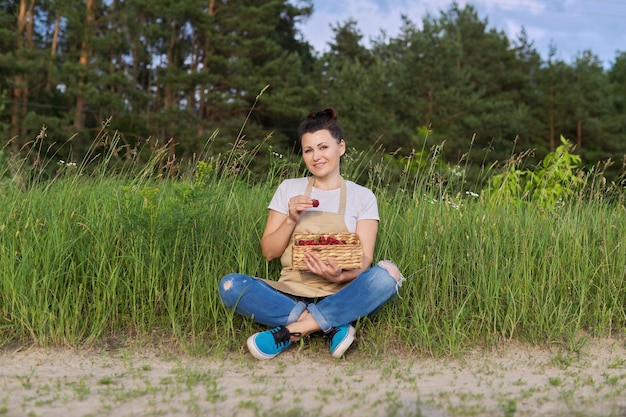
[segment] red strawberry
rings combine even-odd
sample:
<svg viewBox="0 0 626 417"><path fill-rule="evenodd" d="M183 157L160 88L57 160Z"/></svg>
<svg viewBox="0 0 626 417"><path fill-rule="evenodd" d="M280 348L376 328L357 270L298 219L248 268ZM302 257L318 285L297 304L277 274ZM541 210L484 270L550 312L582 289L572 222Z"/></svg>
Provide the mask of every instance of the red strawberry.
<svg viewBox="0 0 626 417"><path fill-rule="evenodd" d="M319 205L319 200L315 199L313 199L312 202L313 207L318 207Z"/></svg>

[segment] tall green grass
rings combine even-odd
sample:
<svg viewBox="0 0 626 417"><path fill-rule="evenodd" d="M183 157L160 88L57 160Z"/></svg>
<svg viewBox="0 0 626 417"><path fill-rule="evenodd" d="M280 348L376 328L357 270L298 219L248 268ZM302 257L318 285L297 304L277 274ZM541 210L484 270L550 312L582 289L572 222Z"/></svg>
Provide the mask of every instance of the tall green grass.
<svg viewBox="0 0 626 417"><path fill-rule="evenodd" d="M86 159L76 165L51 159L42 163L58 166L51 178L41 179L41 165L28 165L29 155L8 159L0 187L0 346L18 343L73 346L105 342L114 338L158 336L190 349L199 348L217 353L236 349L256 326L224 309L219 302L217 284L223 275L236 271L262 277L278 277L279 261L267 263L260 254L259 243L265 220L267 203L282 178L305 173L297 156L270 154L266 179L252 182L248 171L261 147L246 152L239 142L229 156L210 155L210 139L205 154L185 163L179 163L173 176L166 146L141 149L124 160L114 134L110 135L108 147L94 147ZM575 350L589 337L622 335L626 324L626 215L622 190L601 185L600 175L589 176L586 185L552 207L492 198L497 191L465 193L470 186L459 179L458 167L448 169L435 162L436 149L431 160L390 162L387 156L374 152L353 153L346 161L344 176L365 181L378 195L381 223L375 259L389 259L397 263L407 278L396 297L376 315L359 323L361 349L374 352L395 348L436 355L455 354L477 347L493 347L504 341L519 340L536 344L559 344Z"/></svg>
<svg viewBox="0 0 626 417"><path fill-rule="evenodd" d="M401 291L396 310L388 319L388 324L401 328L404 342L412 348L436 353L445 352L454 353L473 346L492 345L504 340L519 339L537 344L562 344L573 349L591 335L604 336L622 333L626 322L625 310L626 294L626 214L623 207L586 203L575 204L556 213L541 213L531 206L512 210L506 207L489 207L479 201L464 204L459 208L444 204L416 200L399 215L391 215L389 224L381 229L380 256L396 258L403 269L408 281ZM394 205L384 206L395 210Z"/></svg>

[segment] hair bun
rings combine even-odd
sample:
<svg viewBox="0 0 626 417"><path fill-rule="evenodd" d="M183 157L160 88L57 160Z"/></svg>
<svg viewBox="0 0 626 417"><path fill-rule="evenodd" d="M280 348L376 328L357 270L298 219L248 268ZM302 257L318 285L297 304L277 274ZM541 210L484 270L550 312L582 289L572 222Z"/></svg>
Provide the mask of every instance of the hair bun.
<svg viewBox="0 0 626 417"><path fill-rule="evenodd" d="M320 111L312 113L310 113L308 117L309 119L326 118L330 120L337 120L338 116L337 112L334 108L328 107Z"/></svg>
<svg viewBox="0 0 626 417"><path fill-rule="evenodd" d="M327 107L320 111L309 113L306 119L301 122L297 130L299 139L301 140L303 135L307 133L314 133L321 130L328 130L333 138L339 143L343 140L343 134L337 122L338 114L335 108Z"/></svg>

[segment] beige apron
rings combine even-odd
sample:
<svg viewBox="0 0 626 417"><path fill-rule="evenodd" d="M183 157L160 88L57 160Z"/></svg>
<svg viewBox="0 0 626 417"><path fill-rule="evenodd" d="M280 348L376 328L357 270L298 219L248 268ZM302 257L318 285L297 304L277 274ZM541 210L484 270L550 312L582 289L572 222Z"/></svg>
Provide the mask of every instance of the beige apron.
<svg viewBox="0 0 626 417"><path fill-rule="evenodd" d="M282 270L278 281L264 280L270 285L280 291L294 295L313 298L331 295L343 288L348 283L334 283L308 271L298 271L292 269L292 256L293 234L298 233L348 233L344 217L346 202L346 182L342 178L340 194L340 204L338 213L315 211L306 211L302 213L295 227L289 244L281 257ZM304 195L310 197L314 179L310 177Z"/></svg>

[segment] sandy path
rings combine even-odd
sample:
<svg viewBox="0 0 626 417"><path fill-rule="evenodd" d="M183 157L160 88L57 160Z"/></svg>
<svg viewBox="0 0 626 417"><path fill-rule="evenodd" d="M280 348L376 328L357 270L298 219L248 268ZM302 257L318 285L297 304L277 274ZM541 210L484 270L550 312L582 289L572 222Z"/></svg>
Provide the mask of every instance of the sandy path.
<svg viewBox="0 0 626 417"><path fill-rule="evenodd" d="M272 361L258 362L246 354L223 361L185 357L172 358L152 353L105 352L39 349L0 352L0 416L64 417L83 416L418 416L432 417L463 416L607 416L626 417L626 347L624 341L602 340L588 343L582 354L576 355L552 350L506 346L495 352L470 354L458 359L442 359L402 357L367 359L355 352L339 362L319 353L291 349Z"/></svg>

